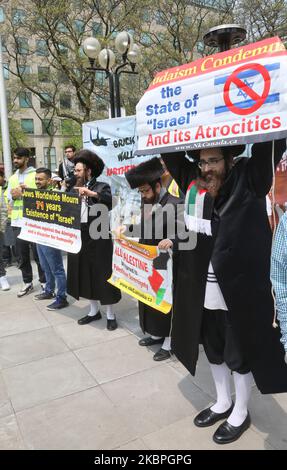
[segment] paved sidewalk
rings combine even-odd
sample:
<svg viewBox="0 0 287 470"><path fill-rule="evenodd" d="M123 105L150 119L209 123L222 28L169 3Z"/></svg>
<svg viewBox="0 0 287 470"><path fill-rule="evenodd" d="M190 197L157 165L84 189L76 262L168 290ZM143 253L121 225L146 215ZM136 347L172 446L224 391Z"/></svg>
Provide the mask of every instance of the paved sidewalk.
<svg viewBox="0 0 287 470"><path fill-rule="evenodd" d="M40 284L35 283L35 292L18 300L16 295L21 283L21 276L14 266L7 270L12 289L8 292L0 292L0 449L151 449L155 450L182 449L287 449L287 394L272 396L262 396L254 386L250 407L252 426L236 443L221 447L212 442L212 435L218 425L205 429L196 428L193 424L193 417L200 410L212 403L215 394L206 360L201 351L196 378L191 377L179 362L174 359L160 363L153 361L152 356L157 347L149 349L138 346L138 338L142 336L138 325L137 306L135 300L125 297L120 303L118 309L119 328L114 332L106 330L106 319L83 326L77 325L77 320L88 312L88 301L80 301L57 313L45 310L48 301L33 301Z"/></svg>

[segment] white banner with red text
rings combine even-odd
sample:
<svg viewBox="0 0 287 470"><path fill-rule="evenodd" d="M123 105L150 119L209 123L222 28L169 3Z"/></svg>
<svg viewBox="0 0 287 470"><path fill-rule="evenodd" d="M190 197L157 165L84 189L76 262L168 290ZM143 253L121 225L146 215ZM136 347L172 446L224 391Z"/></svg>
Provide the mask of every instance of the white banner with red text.
<svg viewBox="0 0 287 470"><path fill-rule="evenodd" d="M287 79L287 54L284 46L279 37L275 37L199 59L191 63L159 72L139 102L136 109L137 131L139 137L137 154L142 155L154 153L173 152L214 146L233 145L276 139L287 136Z"/></svg>

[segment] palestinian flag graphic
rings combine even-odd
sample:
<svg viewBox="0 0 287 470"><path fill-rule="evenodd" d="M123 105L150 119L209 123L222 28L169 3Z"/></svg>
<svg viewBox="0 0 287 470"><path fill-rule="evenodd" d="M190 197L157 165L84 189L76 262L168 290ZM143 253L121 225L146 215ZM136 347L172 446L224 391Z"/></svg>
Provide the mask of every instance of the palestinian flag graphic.
<svg viewBox="0 0 287 470"><path fill-rule="evenodd" d="M153 262L152 275L148 277L149 282L153 291L155 292L156 296L156 304L159 305L162 301L164 297L166 290L165 286L163 284L164 276L160 273L167 270L167 264L170 257L169 252L161 252L158 257L154 258Z"/></svg>

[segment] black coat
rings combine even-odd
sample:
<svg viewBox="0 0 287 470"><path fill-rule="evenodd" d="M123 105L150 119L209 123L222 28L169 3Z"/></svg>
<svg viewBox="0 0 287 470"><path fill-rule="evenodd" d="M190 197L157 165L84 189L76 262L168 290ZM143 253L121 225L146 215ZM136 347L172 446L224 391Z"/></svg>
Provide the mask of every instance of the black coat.
<svg viewBox="0 0 287 470"><path fill-rule="evenodd" d="M68 254L67 287L67 292L78 300L81 297L92 300L100 300L102 305L115 304L121 299L121 291L107 282L112 273L112 267L113 245L109 234L107 239L101 238L95 240L90 237L89 230L91 225L97 218L96 209L97 203L104 204L110 211L112 204L112 196L109 184L98 182L94 180L88 187L93 191L98 192L98 199L88 198L88 223L81 223L81 229L82 247L79 253L75 254ZM107 232L109 229L108 220L106 226Z"/></svg>
<svg viewBox="0 0 287 470"><path fill-rule="evenodd" d="M272 235L267 216L265 195L269 192L272 182L272 142L253 145L251 159L243 158L235 164L216 198L212 219L212 236L198 234L196 249L185 252L180 250L178 264L178 277L175 296L172 336L172 348L179 359L193 375L195 372L198 355L208 267L211 260L220 287L231 317L233 330L244 356L248 363L258 387L262 393L278 393L287 391L287 366L284 361L284 350L280 340L279 328L273 328L274 301L271 294L270 271L270 262ZM198 174L197 165L187 160L182 153L164 155L166 166L185 194L188 185ZM275 166L279 162L286 146L286 140L275 141Z"/></svg>
<svg viewBox="0 0 287 470"><path fill-rule="evenodd" d="M130 227L134 230L134 235L139 237L139 243L156 246L162 240L166 238L175 238L176 232L179 228L170 227L170 233L168 233L168 218L165 212L163 212L163 223L162 227L156 226L156 216L158 216L162 209L161 208L169 204L174 208L174 210L179 227L180 225L180 216L177 209L178 204L183 203L182 199L173 196L167 192L166 192L160 201L160 207L154 212L153 212L149 218L144 220L142 215L141 223L136 229L134 225ZM140 324L142 331L154 336L165 337L170 336L171 320L171 313L165 314L139 301L139 314ZM149 225L153 235L152 239L144 238L144 222L148 227ZM175 272L176 261L176 257L173 257L173 262L174 270ZM162 229L162 233L158 233L157 230L160 232ZM126 236L129 236L128 231Z"/></svg>

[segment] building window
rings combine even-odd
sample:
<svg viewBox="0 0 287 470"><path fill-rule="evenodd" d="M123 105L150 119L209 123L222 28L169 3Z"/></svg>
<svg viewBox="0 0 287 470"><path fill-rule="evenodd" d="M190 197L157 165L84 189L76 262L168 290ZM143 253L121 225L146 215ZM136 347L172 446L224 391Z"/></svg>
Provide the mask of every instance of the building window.
<svg viewBox="0 0 287 470"><path fill-rule="evenodd" d="M8 90L6 90L6 97L7 105L10 106L11 104L11 92Z"/></svg>
<svg viewBox="0 0 287 470"><path fill-rule="evenodd" d="M36 54L39 56L48 56L49 54L49 53L46 41L44 40L36 40Z"/></svg>
<svg viewBox="0 0 287 470"><path fill-rule="evenodd" d="M3 63L3 69L4 75L4 79L8 80L9 78L9 69L8 64Z"/></svg>
<svg viewBox="0 0 287 470"><path fill-rule="evenodd" d="M30 92L20 92L19 97L19 106L22 108L31 108L32 106L32 93Z"/></svg>
<svg viewBox="0 0 287 470"><path fill-rule="evenodd" d="M0 22L4 22L5 20L5 15L4 8L2 7L0 7Z"/></svg>
<svg viewBox="0 0 287 470"><path fill-rule="evenodd" d="M70 109L71 107L71 95L65 94L61 94L60 97L60 107L64 109Z"/></svg>
<svg viewBox="0 0 287 470"><path fill-rule="evenodd" d="M157 11L155 14L155 20L158 25L165 25L165 20L164 15L162 11Z"/></svg>
<svg viewBox="0 0 287 470"><path fill-rule="evenodd" d="M50 70L49 67L46 67L38 66L38 78L39 82L44 83L48 83L50 80L50 73L49 75Z"/></svg>
<svg viewBox="0 0 287 470"><path fill-rule="evenodd" d="M60 54L63 55L67 56L68 54L68 48L67 46L63 44L59 44L58 46Z"/></svg>
<svg viewBox="0 0 287 470"><path fill-rule="evenodd" d="M42 134L54 135L54 128L53 121L50 119L43 119L42 122Z"/></svg>
<svg viewBox="0 0 287 470"><path fill-rule="evenodd" d="M21 119L21 127L23 131L24 132L28 134L34 134L34 123L33 119Z"/></svg>
<svg viewBox="0 0 287 470"><path fill-rule="evenodd" d="M81 20L75 20L74 23L74 28L77 33L80 34L84 33L85 29L85 22Z"/></svg>
<svg viewBox="0 0 287 470"><path fill-rule="evenodd" d="M27 75L31 74L31 68L30 66L26 66L20 65L19 68L19 74L20 76Z"/></svg>
<svg viewBox="0 0 287 470"><path fill-rule="evenodd" d="M51 104L51 97L49 93L41 93L40 96L40 106L42 109L47 108L49 108Z"/></svg>
<svg viewBox="0 0 287 470"><path fill-rule="evenodd" d="M149 46L153 43L152 42L151 38L148 33L142 33L141 38L142 45L143 44L147 46Z"/></svg>
<svg viewBox="0 0 287 470"><path fill-rule="evenodd" d="M56 155L56 151L55 147L44 147L44 161L45 167L49 168L52 172L53 171L57 168Z"/></svg>
<svg viewBox="0 0 287 470"><path fill-rule="evenodd" d="M199 53L203 53L204 51L204 43L202 41L198 41L200 42L197 42L196 46L198 54Z"/></svg>
<svg viewBox="0 0 287 470"><path fill-rule="evenodd" d="M25 21L26 15L25 11L20 9L15 9L13 10L12 11L12 21L13 25L23 25Z"/></svg>
<svg viewBox="0 0 287 470"><path fill-rule="evenodd" d="M60 22L58 22L57 26L57 30L62 33L68 33L68 29L65 25L64 23Z"/></svg>
<svg viewBox="0 0 287 470"><path fill-rule="evenodd" d="M92 33L94 37L101 36L103 35L103 27L102 23L98 22L94 22L92 26Z"/></svg>
<svg viewBox="0 0 287 470"><path fill-rule="evenodd" d="M64 71L60 70L59 70L57 74L58 77L58 81L61 83L68 83L69 81L69 79Z"/></svg>
<svg viewBox="0 0 287 470"><path fill-rule="evenodd" d="M96 71L95 75L96 81L99 85L103 85L104 83L104 77L105 77L104 73L100 71Z"/></svg>
<svg viewBox="0 0 287 470"><path fill-rule="evenodd" d="M27 38L19 37L17 39L16 37L16 42L17 52L20 54L28 54L29 52L29 47L28 40Z"/></svg>
<svg viewBox="0 0 287 470"><path fill-rule="evenodd" d="M1 36L2 52L7 52L6 39L4 36Z"/></svg>
<svg viewBox="0 0 287 470"><path fill-rule="evenodd" d="M144 9L141 16L143 20L145 23L149 23L150 21L150 11L148 9Z"/></svg>

